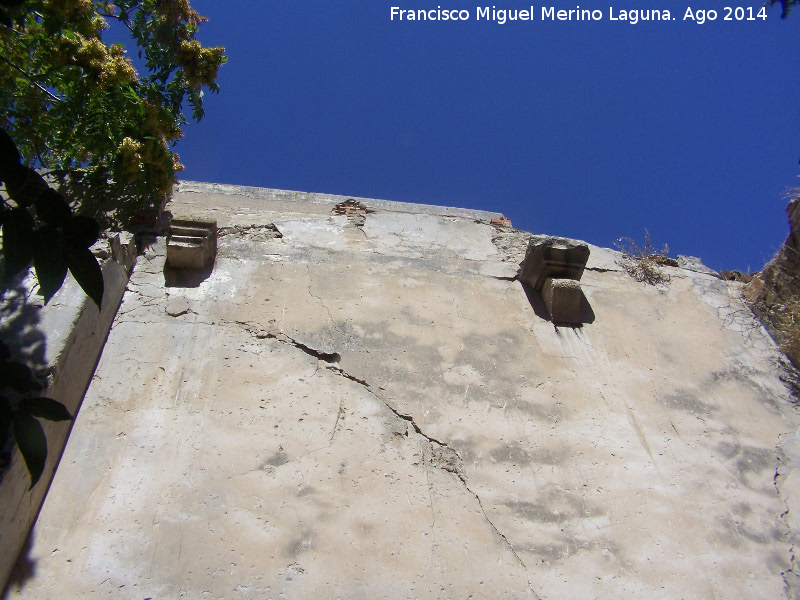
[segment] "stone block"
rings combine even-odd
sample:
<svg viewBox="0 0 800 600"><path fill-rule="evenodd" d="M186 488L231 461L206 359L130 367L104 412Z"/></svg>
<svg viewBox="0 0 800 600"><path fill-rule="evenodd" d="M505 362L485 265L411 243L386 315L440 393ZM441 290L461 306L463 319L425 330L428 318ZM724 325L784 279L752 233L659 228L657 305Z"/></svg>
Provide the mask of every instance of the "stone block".
<svg viewBox="0 0 800 600"><path fill-rule="evenodd" d="M181 269L198 271L210 268L213 264L216 256L216 248L217 228L216 221L192 221L181 219L173 219L170 226L167 242L167 264L172 269Z"/></svg>
<svg viewBox="0 0 800 600"><path fill-rule="evenodd" d="M555 279L547 278L545 282L542 291L543 300L553 322L579 326L582 322L581 317L581 302L583 294L579 283L572 279Z"/></svg>
<svg viewBox="0 0 800 600"><path fill-rule="evenodd" d="M588 244L562 238L549 237L542 239L534 239L529 243L524 260L521 264L519 279L535 290L542 292L546 279L564 279L579 280L582 275L590 253Z"/></svg>
<svg viewBox="0 0 800 600"><path fill-rule="evenodd" d="M684 269L696 272L716 276L720 276L717 272L707 267L702 263L702 259L695 257L683 255L677 255L677 265Z"/></svg>

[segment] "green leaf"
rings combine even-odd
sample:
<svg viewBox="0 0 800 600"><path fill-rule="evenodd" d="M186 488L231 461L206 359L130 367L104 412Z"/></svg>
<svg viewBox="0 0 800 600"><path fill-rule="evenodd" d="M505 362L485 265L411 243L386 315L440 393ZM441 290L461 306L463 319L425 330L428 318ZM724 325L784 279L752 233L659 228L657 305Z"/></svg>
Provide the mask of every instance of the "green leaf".
<svg viewBox="0 0 800 600"><path fill-rule="evenodd" d="M9 171L9 177L5 180L7 191L11 198L21 207L27 207L34 203L49 187L44 179L34 169L23 166L19 166Z"/></svg>
<svg viewBox="0 0 800 600"><path fill-rule="evenodd" d="M8 399L0 395L0 452L4 449L8 439L8 435L11 425L12 410Z"/></svg>
<svg viewBox="0 0 800 600"><path fill-rule="evenodd" d="M99 225L94 219L83 216L78 216L69 220L64 227L64 244L72 247L79 248L88 248L96 242L99 236Z"/></svg>
<svg viewBox="0 0 800 600"><path fill-rule="evenodd" d="M47 442L41 425L38 420L26 412L18 411L13 411L12 420L14 436L18 447L22 455L31 478L31 484L29 490L38 482L44 469L47 456Z"/></svg>
<svg viewBox="0 0 800 600"><path fill-rule="evenodd" d="M42 418L52 421L59 421L72 420L72 416L63 404L52 399L44 397L38 397L36 398L29 398L21 400L18 405L18 409L28 413L35 417Z"/></svg>
<svg viewBox="0 0 800 600"><path fill-rule="evenodd" d="M7 176L17 167L20 166L21 158L16 146L12 139L4 129L0 129L0 180L5 181Z"/></svg>
<svg viewBox="0 0 800 600"><path fill-rule="evenodd" d="M29 367L19 362L2 362L0 365L0 388L10 388L21 394L23 394L34 391L39 391L44 388L34 377Z"/></svg>
<svg viewBox="0 0 800 600"><path fill-rule="evenodd" d="M65 246L64 251L67 265L71 273L87 295L94 301L99 310L101 306L104 288L104 284L102 272L99 264L95 256L86 248L70 246Z"/></svg>
<svg viewBox="0 0 800 600"><path fill-rule="evenodd" d="M62 224L69 220L72 215L71 209L62 195L58 192L49 187L35 201L36 212L38 217L43 221L50 224Z"/></svg>
<svg viewBox="0 0 800 600"><path fill-rule="evenodd" d="M34 223L33 218L25 208L14 208L6 212L2 225L3 243L3 250L5 261L5 280L9 281L29 265L32 259L32 250L34 235L33 231Z"/></svg>
<svg viewBox="0 0 800 600"><path fill-rule="evenodd" d="M0 361L4 362L9 360L12 355L9 347L5 343L0 340Z"/></svg>
<svg viewBox="0 0 800 600"><path fill-rule="evenodd" d="M33 246L33 261L41 293L47 303L61 287L67 274L67 266L64 256L62 237L60 229L52 225L45 225L36 232L37 243Z"/></svg>

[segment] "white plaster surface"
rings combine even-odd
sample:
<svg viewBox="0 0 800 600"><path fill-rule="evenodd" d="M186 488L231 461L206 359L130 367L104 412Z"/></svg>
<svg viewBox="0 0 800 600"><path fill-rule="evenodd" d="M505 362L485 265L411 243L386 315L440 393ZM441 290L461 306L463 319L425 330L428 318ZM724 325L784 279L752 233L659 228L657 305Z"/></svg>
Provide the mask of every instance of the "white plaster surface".
<svg viewBox="0 0 800 600"><path fill-rule="evenodd" d="M14 598L548 598L794 598L792 545L796 535L798 416L777 367L780 355L738 302L738 288L708 275L671 267L672 284L659 289L635 282L616 266L614 252L595 248L581 283L593 316L582 328L555 328L513 277L528 236L464 217L375 210L361 225L320 208L301 196L271 202L279 237L263 236L256 229L222 236L214 272L198 288L165 288L161 241L140 258L9 597ZM200 204L188 191L171 204L173 214L189 217L224 209ZM265 224L231 208L224 216L227 226Z"/></svg>

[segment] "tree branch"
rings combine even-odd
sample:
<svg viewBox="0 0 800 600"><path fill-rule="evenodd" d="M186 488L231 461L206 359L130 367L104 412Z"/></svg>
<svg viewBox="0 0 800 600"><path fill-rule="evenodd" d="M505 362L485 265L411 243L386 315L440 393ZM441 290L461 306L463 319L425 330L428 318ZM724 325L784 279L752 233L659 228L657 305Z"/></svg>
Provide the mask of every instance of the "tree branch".
<svg viewBox="0 0 800 600"><path fill-rule="evenodd" d="M37 82L35 81L22 69L0 54L0 59L19 72L35 86L41 91L46 94L55 101L59 102L63 102L65 100L56 96Z"/></svg>
<svg viewBox="0 0 800 600"><path fill-rule="evenodd" d="M129 19L121 17L121 16L108 13L104 13L100 12L99 15L106 18L116 19L122 23L132 32L132 27L129 21Z"/></svg>

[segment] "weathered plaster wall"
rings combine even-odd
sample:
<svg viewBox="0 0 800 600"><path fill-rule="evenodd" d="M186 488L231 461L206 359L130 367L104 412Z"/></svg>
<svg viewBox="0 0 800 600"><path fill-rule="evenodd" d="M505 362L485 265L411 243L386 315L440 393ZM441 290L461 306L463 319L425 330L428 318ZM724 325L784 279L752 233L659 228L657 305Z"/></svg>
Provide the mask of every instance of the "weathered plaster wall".
<svg viewBox="0 0 800 600"><path fill-rule="evenodd" d="M218 218L219 255L212 275L197 288L165 288L163 240L141 256L9 597L16 598L588 598L776 598L791 595L796 487L798 416L779 377L775 347L738 301L738 285L687 269L670 268L671 287L659 290L633 281L616 264L615 252L594 247L581 283L595 318L579 329L555 327L514 277L530 234L488 225L493 214L363 201L374 212L354 217L330 216L340 197L186 184L170 206L174 215Z"/></svg>
<svg viewBox="0 0 800 600"><path fill-rule="evenodd" d="M104 295L101 310L90 300L70 274L62 287L45 306L35 290L37 284L31 272L7 288L0 304L0 336L9 346L15 360L25 362L47 387L40 394L61 402L72 415L76 414L86 391L120 303L136 257L136 247L132 236L123 234L123 241L118 235L98 243L94 249L101 255L104 284ZM29 490L31 480L21 455L16 450L11 453L10 464L0 471L0 540L0 586L5 583L26 540L39 511L69 435L71 423L41 420L48 447L47 461L39 481L33 489Z"/></svg>

